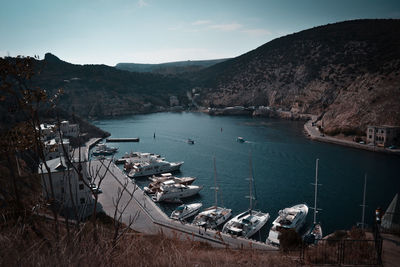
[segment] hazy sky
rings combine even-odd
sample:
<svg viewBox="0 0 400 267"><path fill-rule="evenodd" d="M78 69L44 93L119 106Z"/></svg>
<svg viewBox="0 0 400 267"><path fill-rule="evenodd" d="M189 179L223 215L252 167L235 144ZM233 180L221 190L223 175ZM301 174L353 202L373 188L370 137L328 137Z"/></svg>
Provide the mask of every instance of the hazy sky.
<svg viewBox="0 0 400 267"><path fill-rule="evenodd" d="M50 52L68 62L80 64L101 64L114 65L119 62L156 63L173 61L207 59L234 57L249 51L275 38L312 27L345 20L364 18L400 18L400 0L270 0L122 0L0 0L0 56L39 55L42 59L46 52Z"/></svg>

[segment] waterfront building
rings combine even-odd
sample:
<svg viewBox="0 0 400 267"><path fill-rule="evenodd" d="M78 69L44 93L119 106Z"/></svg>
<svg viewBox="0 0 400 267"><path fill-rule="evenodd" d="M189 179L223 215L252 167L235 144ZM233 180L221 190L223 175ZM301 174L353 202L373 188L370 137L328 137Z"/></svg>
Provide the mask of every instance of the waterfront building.
<svg viewBox="0 0 400 267"><path fill-rule="evenodd" d="M60 130L62 133L64 137L77 137L79 134L79 125L77 124L70 124L69 121L62 121L60 125Z"/></svg>
<svg viewBox="0 0 400 267"><path fill-rule="evenodd" d="M175 96L170 96L170 105L171 107L175 106L179 106L179 101L177 97Z"/></svg>
<svg viewBox="0 0 400 267"><path fill-rule="evenodd" d="M69 139L62 139L58 136L55 138L51 139L44 142L44 147L45 161L60 157L61 156L65 154L64 151L69 154L70 150L70 144Z"/></svg>
<svg viewBox="0 0 400 267"><path fill-rule="evenodd" d="M75 159L71 159L72 163L70 165L65 158L63 156L46 161L46 163L49 169L46 168L44 162L39 165L38 171L41 176L42 190L44 198L52 201L59 210L63 213L68 214L69 218L72 218L78 211L78 216L82 218L87 217L91 212L93 205L93 197L90 188L86 185L90 185L91 179L87 171L87 162L79 162ZM52 199L51 186L51 181L54 193L54 199ZM77 170L81 170L81 175L78 175Z"/></svg>
<svg viewBox="0 0 400 267"><path fill-rule="evenodd" d="M400 141L400 126L392 126L384 125L382 126L368 126L367 129L367 143L383 147L388 147L394 145L399 145Z"/></svg>
<svg viewBox="0 0 400 267"><path fill-rule="evenodd" d="M41 132L42 140L48 140L55 137L55 135L56 129L54 124L42 123L44 124L40 124L40 128Z"/></svg>

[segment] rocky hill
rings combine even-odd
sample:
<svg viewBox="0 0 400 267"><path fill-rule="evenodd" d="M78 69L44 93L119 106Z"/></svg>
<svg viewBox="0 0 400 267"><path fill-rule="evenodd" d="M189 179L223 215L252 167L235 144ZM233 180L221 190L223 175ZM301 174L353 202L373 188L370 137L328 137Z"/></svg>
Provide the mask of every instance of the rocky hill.
<svg viewBox="0 0 400 267"><path fill-rule="evenodd" d="M215 65L201 71L195 79L201 90L201 101L204 106L266 105L294 112L320 115L319 121L327 133L334 134L341 132L346 134L363 133L369 124L378 124L400 125L400 20L354 20L317 27L276 39L254 50L236 58Z"/></svg>
<svg viewBox="0 0 400 267"><path fill-rule="evenodd" d="M48 53L43 60L37 61L37 70L41 72L33 77L33 85L45 89L51 95L61 87L64 92L59 101L59 107L68 111L79 115L86 118L91 117L99 117L114 116L156 111L163 110L169 106L169 97L174 94L182 102L188 101L185 94L188 89L188 81L174 76L170 76L148 73L137 73L120 70L104 65L76 65L65 62L53 55Z"/></svg>
<svg viewBox="0 0 400 267"><path fill-rule="evenodd" d="M150 64L128 63L118 63L115 68L128 71L135 72L147 72L170 75L171 74L177 74L189 72L194 72L211 66L224 61L228 59L216 59L214 60L200 60L190 61L192 60L184 61L172 62L157 64Z"/></svg>

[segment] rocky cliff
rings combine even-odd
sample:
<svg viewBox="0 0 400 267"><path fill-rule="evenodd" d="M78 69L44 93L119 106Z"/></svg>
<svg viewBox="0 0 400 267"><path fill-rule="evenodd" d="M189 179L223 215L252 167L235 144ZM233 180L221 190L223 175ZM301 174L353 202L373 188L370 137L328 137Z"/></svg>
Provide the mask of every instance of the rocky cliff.
<svg viewBox="0 0 400 267"><path fill-rule="evenodd" d="M370 124L380 124L400 125L400 20L355 20L321 26L276 39L246 54L202 70L196 78L196 82L201 88L201 101L204 106L242 106L265 105L301 113L310 113L320 116L319 121L327 133L334 134L339 133L352 134L365 132L366 126Z"/></svg>

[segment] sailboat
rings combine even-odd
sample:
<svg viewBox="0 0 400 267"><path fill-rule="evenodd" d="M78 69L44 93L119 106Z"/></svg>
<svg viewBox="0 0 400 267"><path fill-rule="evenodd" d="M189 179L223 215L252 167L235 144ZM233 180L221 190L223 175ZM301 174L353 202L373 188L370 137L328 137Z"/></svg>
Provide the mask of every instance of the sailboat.
<svg viewBox="0 0 400 267"><path fill-rule="evenodd" d="M211 188L215 190L215 205L208 208L201 212L194 218L193 223L194 225L213 229L217 228L220 225L224 223L230 218L232 214L232 210L227 208L219 207L218 206L218 192L219 188L217 187L216 176L215 156L214 158L214 186L215 187Z"/></svg>
<svg viewBox="0 0 400 267"><path fill-rule="evenodd" d="M253 200L255 199L252 195L253 179L252 170L251 155L250 157L250 165L249 188L249 210L245 211L246 212L241 213L230 220L223 226L222 232L230 234L235 236L239 236L248 238L252 236L262 228L266 223L270 217L269 213L265 213L258 211L253 210Z"/></svg>
<svg viewBox="0 0 400 267"><path fill-rule="evenodd" d="M306 233L303 238L306 243L311 244L316 244L320 238L321 240L323 236L321 224L317 223L316 216L318 212L317 203L318 183L318 167L319 159L316 159L316 169L315 182L314 187L315 185L314 203L314 207L311 208L314 210L313 224L309 230Z"/></svg>

